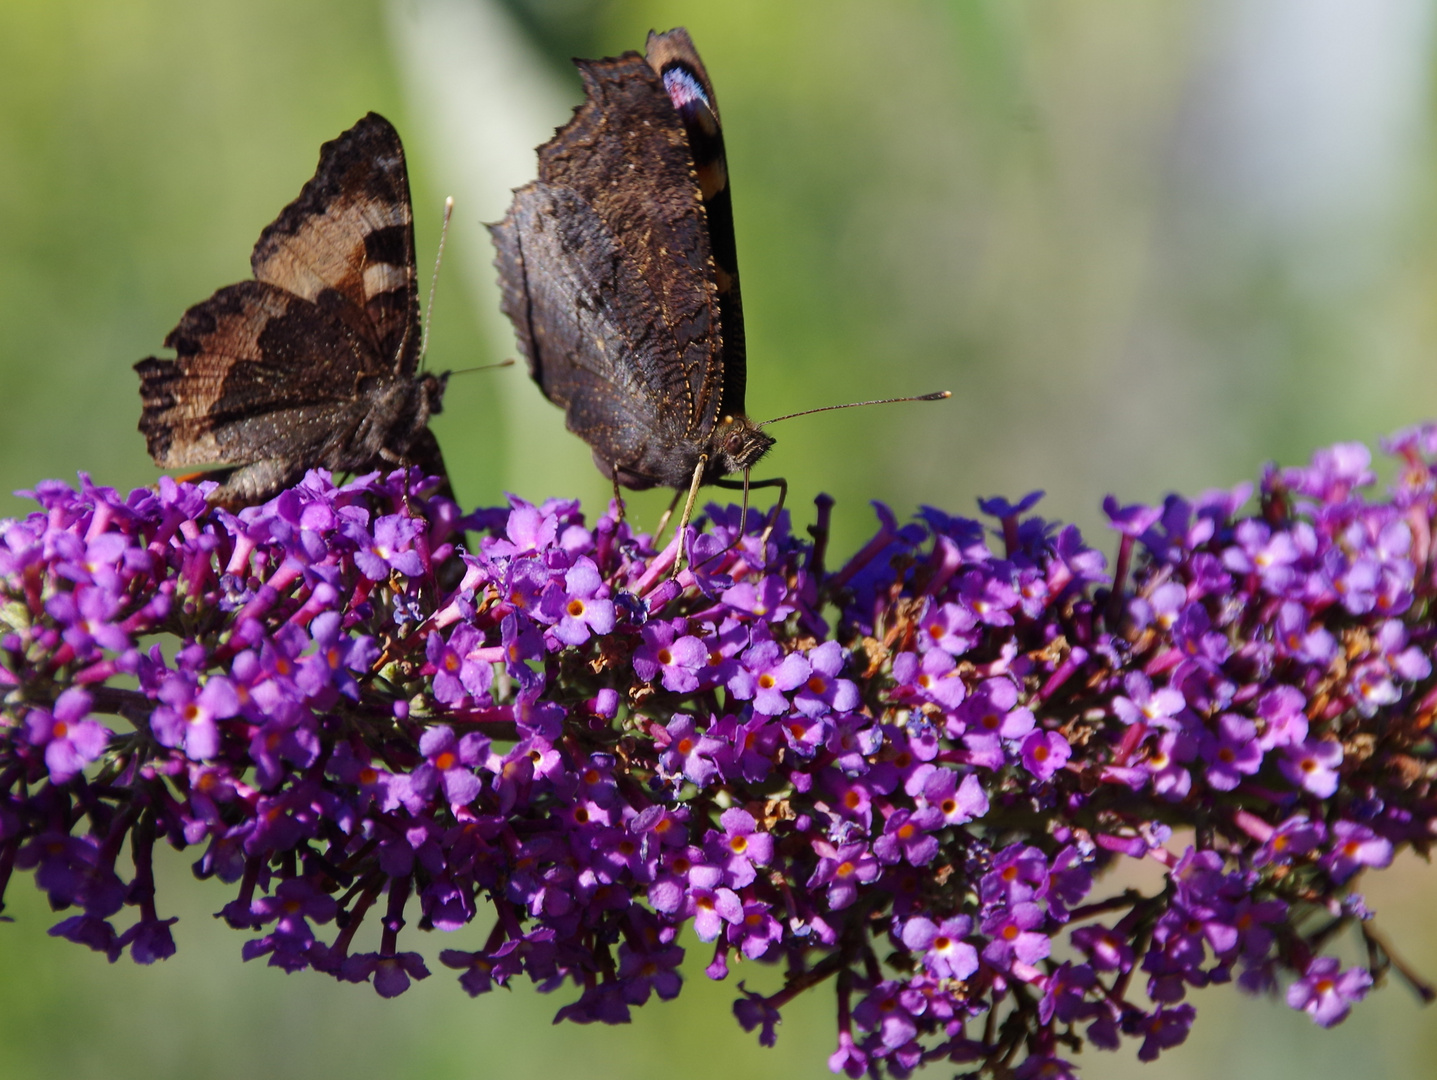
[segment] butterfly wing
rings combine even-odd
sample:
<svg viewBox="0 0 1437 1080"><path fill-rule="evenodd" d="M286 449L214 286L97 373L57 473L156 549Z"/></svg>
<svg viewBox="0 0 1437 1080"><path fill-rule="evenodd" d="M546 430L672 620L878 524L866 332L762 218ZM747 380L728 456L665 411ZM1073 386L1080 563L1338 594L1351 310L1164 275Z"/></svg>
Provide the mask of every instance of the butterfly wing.
<svg viewBox="0 0 1437 1080"><path fill-rule="evenodd" d="M250 256L255 278L317 303L330 292L362 311L364 336L373 343L379 374L412 375L418 367L420 330L411 203L403 148L397 132L383 117L371 112L350 129L322 146L317 172L293 202L262 233Z"/></svg>
<svg viewBox="0 0 1437 1080"><path fill-rule="evenodd" d="M683 127L660 78L637 53L629 53L611 60L577 61L587 98L553 139L539 149L539 182L572 191L595 212L635 276L648 284L659 321L667 327L671 339L639 361L653 364L644 381L663 387L665 406L659 411L665 437L690 440L711 429L721 403L722 357L715 271L701 197Z"/></svg>
<svg viewBox="0 0 1437 1080"><path fill-rule="evenodd" d="M672 385L673 365L665 363L674 348L674 335L660 311L652 289L594 208L570 188L534 182L518 190L504 221L491 227L503 293L501 307L515 325L521 350L545 395L566 409L566 425L593 447L595 460L608 476L616 465L628 486L672 485L675 469L665 464L675 449L663 436L669 422L662 403L684 388ZM685 465L679 464L676 473L683 480Z"/></svg>
<svg viewBox="0 0 1437 1080"><path fill-rule="evenodd" d="M217 496L232 501L261 499L315 466L354 472L405 453L418 442L429 413L437 410L442 383L416 378L419 330L411 210L402 148L396 131L373 112L322 148L317 173L260 237L250 260L257 280L229 286L188 310L164 343L178 354L173 360L152 357L137 364L143 405L140 427L152 456L161 468L226 463L245 467Z"/></svg>
<svg viewBox="0 0 1437 1080"><path fill-rule="evenodd" d="M721 413L729 415L745 413L746 365L746 344L738 273L731 194L721 122L714 92L705 68L687 32L681 27L662 33L650 32L645 57L648 64L659 76L686 133L707 222L710 246L715 268L715 281L721 329L722 378Z"/></svg>
<svg viewBox="0 0 1437 1080"><path fill-rule="evenodd" d="M327 298L314 303L270 284L251 281L228 286L188 310L164 342L177 353L175 360L150 358L135 365L141 379L142 413L140 427L155 463L165 468L221 463L243 463L279 456L312 459L317 465L325 443L342 434L343 422L364 402L352 389L372 365L372 350L353 333L354 310Z"/></svg>

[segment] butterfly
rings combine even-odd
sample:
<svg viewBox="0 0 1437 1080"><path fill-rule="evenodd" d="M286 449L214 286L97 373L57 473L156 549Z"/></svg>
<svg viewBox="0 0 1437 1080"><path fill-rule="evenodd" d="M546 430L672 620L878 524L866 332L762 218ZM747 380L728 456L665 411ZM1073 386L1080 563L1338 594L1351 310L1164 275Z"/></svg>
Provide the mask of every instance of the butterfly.
<svg viewBox="0 0 1437 1080"><path fill-rule="evenodd" d="M518 189L503 221L490 227L497 254L503 310L515 327L521 352L545 396L565 409L566 426L590 445L597 468L616 485L636 490L664 486L693 492L731 473L750 471L775 442L745 415L745 343L727 167L718 108L707 72L685 29L650 35L645 56L632 52L611 59L577 60L587 98L551 141L539 148L539 179Z"/></svg>
<svg viewBox="0 0 1437 1080"><path fill-rule="evenodd" d="M421 339L411 204L404 153L398 133L387 120L372 111L339 137L322 145L316 174L260 236L250 257L254 279L227 286L188 310L163 342L176 353L174 360L151 357L136 363L143 406L139 426L155 464L163 468L221 464L229 467L201 475L221 481L210 501L230 506L265 501L315 467L352 474L406 463L420 466L426 474L447 478L437 440L426 425L440 410L447 374L420 373Z"/></svg>

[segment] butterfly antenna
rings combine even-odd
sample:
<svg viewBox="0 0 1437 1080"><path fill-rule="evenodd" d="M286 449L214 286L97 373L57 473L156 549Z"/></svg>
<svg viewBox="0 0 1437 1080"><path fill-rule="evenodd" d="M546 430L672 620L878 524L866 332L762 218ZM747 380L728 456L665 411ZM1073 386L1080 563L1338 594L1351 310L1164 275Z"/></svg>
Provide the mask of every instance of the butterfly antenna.
<svg viewBox="0 0 1437 1080"><path fill-rule="evenodd" d="M814 408L777 417L758 424L759 428L785 420L811 414L863 406L908 402L944 400L951 397L951 392L946 390L915 396L872 400Z"/></svg>
<svg viewBox="0 0 1437 1080"><path fill-rule="evenodd" d="M433 274L427 300L421 340L420 359L421 364L427 352L432 314L438 278L454 204L454 200L451 195L445 201L441 231Z"/></svg>
<svg viewBox="0 0 1437 1080"><path fill-rule="evenodd" d="M513 366L516 362L513 358L491 364L481 365L463 369L454 370L447 373L449 377L465 374Z"/></svg>

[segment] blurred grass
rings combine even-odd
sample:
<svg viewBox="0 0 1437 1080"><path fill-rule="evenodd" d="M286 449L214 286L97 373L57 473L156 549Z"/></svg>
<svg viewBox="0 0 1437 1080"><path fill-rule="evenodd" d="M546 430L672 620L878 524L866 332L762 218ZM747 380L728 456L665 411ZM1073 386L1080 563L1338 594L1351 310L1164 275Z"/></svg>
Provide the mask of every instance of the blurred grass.
<svg viewBox="0 0 1437 1080"><path fill-rule="evenodd" d="M1048 489L1047 512L1093 527L1103 492L1131 500L1250 478L1263 459L1300 460L1321 442L1374 436L1432 413L1437 204L1431 156L1430 28L1383 39L1417 68L1402 93L1413 116L1382 176L1339 207L1302 216L1251 175L1236 121L1265 113L1231 100L1256 12L1309 14L1280 1L1130 5L974 0L662 2L658 0L508 0L562 93L577 99L563 56L641 48L647 29L687 24L717 84L729 147L750 346L750 412L759 419L813 405L951 387L955 401L812 417L785 424L764 475L787 475L799 522L818 489L839 497L835 549L841 557L870 526L867 498L969 511L975 495ZM442 196L435 178L449 148L424 130L402 90L384 4L333 0L9 0L0 7L0 493L84 469L122 489L154 478L136 426L134 361L155 351L183 309L246 274L253 239L312 172L319 145L374 108L407 135L422 267L432 258ZM832 1035L825 991L789 1011L777 1050L764 1052L728 1018L729 986L709 986L695 968L680 1002L643 1008L628 1030L547 1026L558 1003L523 990L470 1003L443 970L394 1003L367 990L238 963L239 937L208 917L225 899L192 881L174 857L164 895L179 915L180 956L152 969L115 965L42 935L51 918L24 878L11 885L13 925L0 926L0 1077L293 1076L547 1076L575 1067L595 1076L820 1076ZM1207 990L1193 1040L1158 1066L1162 1076L1415 1077L1437 1069L1431 1026L1400 988L1386 988L1335 1032L1320 1033L1286 1007ZM464 500L491 503L523 472L523 432L509 432L499 402L519 371L456 378L436 427ZM1394 939L1427 975L1437 975L1430 869L1413 864L1373 877L1369 893ZM441 281L430 357L440 369L494 360L495 313L469 300L477 285L452 269ZM488 263L478 211L461 206L452 238L455 268ZM595 504L607 494L580 449L570 488ZM1268 132L1271 154L1300 156L1302 141L1280 124ZM1134 1065L1087 1055L1090 1076L1145 1075ZM1324 73L1362 102L1362 69L1335 65ZM1317 130L1361 130L1368 118L1322 112ZM1380 0L1362 11L1394 18L1416 0ZM1248 66L1259 73L1294 60L1280 51ZM3 494L0 514L27 506Z"/></svg>

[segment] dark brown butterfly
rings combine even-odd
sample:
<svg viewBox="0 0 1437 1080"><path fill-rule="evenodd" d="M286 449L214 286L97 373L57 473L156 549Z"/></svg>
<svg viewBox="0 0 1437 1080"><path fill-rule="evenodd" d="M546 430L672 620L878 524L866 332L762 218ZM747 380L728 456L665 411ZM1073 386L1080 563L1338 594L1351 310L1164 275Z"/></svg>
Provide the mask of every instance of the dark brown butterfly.
<svg viewBox="0 0 1437 1080"><path fill-rule="evenodd" d="M689 493L679 530L687 521L700 484L748 488L748 473L775 441L745 415L745 343L728 174L718 108L709 77L685 29L650 35L645 56L630 52L614 59L577 60L587 98L551 141L539 148L539 179L518 189L504 221L490 227L497 252L503 310L512 322L532 376L549 399L565 409L566 427L589 443L600 472L631 490L665 486ZM721 479L742 470L743 484Z"/></svg>
<svg viewBox="0 0 1437 1080"><path fill-rule="evenodd" d="M635 53L597 61L577 60L588 98L552 140L539 149L539 179L519 189L504 221L492 227L503 294L502 308L512 321L532 375L548 398L566 409L566 426L590 444L597 467L617 484L638 490L661 485L683 490L753 466L774 442L744 415L745 350L728 178L718 111L709 78L685 30L650 35L646 57Z"/></svg>
<svg viewBox="0 0 1437 1080"><path fill-rule="evenodd" d="M405 463L419 465L430 475L446 476L438 444L427 423L440 409L447 376L419 372L421 337L410 195L403 149L397 132L385 118L371 112L338 138L322 145L316 174L258 239L251 256L254 280L227 286L188 310L163 343L177 352L174 360L151 357L138 363L143 409L139 426L156 465L165 468L220 464L230 467L203 475L222 481L210 500L230 505L264 501L315 467L353 473Z"/></svg>

